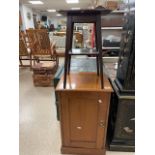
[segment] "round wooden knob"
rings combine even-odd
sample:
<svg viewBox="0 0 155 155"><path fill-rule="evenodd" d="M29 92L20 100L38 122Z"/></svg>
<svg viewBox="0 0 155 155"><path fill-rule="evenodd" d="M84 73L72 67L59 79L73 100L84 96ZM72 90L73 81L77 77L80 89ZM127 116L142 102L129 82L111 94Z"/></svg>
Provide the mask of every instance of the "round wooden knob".
<svg viewBox="0 0 155 155"><path fill-rule="evenodd" d="M79 126L78 125L77 129L80 130L83 128Z"/></svg>
<svg viewBox="0 0 155 155"><path fill-rule="evenodd" d="M102 103L102 100L100 99L99 98L98 103Z"/></svg>

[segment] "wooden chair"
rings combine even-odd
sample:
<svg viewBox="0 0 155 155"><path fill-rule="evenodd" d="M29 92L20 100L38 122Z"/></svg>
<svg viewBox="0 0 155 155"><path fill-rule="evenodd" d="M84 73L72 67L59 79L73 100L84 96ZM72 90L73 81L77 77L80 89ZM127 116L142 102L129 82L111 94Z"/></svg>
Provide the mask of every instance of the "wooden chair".
<svg viewBox="0 0 155 155"><path fill-rule="evenodd" d="M83 46L83 34L82 34L78 32L79 33L75 33L76 42L81 49Z"/></svg>
<svg viewBox="0 0 155 155"><path fill-rule="evenodd" d="M30 60L34 60L33 63L34 65L37 60L37 62L44 61L52 61L56 62L57 66L59 62L58 59L56 52L56 46L54 42L51 43L49 38L48 33L46 29L36 29L32 30L26 30L26 31L28 38L30 46L32 53L31 51L31 56L34 57Z"/></svg>
<svg viewBox="0 0 155 155"><path fill-rule="evenodd" d="M19 56L20 66L25 67L23 66L27 67L31 67L31 55L30 50L27 45L26 40L26 34L24 32L20 32L19 35ZM29 60L30 61L30 65L23 65L22 59L23 60Z"/></svg>

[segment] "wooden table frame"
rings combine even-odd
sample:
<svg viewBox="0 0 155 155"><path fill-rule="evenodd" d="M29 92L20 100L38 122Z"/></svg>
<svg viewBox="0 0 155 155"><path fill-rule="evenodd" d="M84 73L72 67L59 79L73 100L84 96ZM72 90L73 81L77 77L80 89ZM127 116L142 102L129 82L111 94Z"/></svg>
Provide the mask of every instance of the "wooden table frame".
<svg viewBox="0 0 155 155"><path fill-rule="evenodd" d="M96 58L97 73L98 77L100 75L101 82L101 86L102 90L104 88L103 71L102 53L102 49L101 32L101 14L108 14L109 12L109 10L88 10L69 10L63 12L67 13L67 24L66 41L65 58L65 62L64 81L64 88L66 88L66 80L67 74L71 73L70 72L70 68L71 56L76 54L73 52L72 51L72 41L73 37L74 23L94 23L95 25L95 35L96 47L96 51L94 54ZM79 52L79 54L77 52L76 55L91 55L92 55L92 51L91 53L85 53Z"/></svg>

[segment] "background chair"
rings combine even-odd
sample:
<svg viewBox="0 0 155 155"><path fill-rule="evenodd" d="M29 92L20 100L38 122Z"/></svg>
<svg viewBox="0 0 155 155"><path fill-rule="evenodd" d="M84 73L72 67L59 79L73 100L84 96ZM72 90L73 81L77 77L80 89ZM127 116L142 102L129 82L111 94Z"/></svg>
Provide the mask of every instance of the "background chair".
<svg viewBox="0 0 155 155"><path fill-rule="evenodd" d="M23 66L28 67L30 66L31 68L31 55L30 50L27 45L26 38L26 34L24 32L20 32L19 35L19 56L20 66L25 67ZM22 59L23 60L29 60L30 62L30 64L28 65L23 65Z"/></svg>
<svg viewBox="0 0 155 155"><path fill-rule="evenodd" d="M32 59L30 60L33 60L33 65L35 65L35 62L46 61L50 61L54 62L58 67L58 63L59 63L56 51L56 46L54 42L50 42L49 35L48 36L48 31L45 29L35 29L33 30L26 30L27 35L29 42L29 44L31 49L31 53Z"/></svg>

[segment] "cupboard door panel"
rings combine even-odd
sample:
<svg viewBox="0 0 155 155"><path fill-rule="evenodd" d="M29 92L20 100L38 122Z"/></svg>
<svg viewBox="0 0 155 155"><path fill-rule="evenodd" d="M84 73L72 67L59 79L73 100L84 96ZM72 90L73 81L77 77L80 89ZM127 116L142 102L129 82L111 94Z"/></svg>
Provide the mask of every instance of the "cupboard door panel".
<svg viewBox="0 0 155 155"><path fill-rule="evenodd" d="M69 101L69 108L71 133L71 141L78 141L95 142L96 140L97 127L97 123L98 117L97 119L98 113L98 106L95 101L95 99L91 100L88 98L80 98L81 97L74 99L75 98L70 98Z"/></svg>
<svg viewBox="0 0 155 155"><path fill-rule="evenodd" d="M103 94L98 93L94 92L70 93L72 92L68 93L63 93L61 97L63 101L62 107L62 111L61 113L63 118L62 122L63 122L62 128L63 126L65 130L64 135L64 139L68 139L69 140L65 140L66 144L73 147L97 148L101 148L103 147L104 133L104 127L101 127L101 123L105 124L106 110L107 105L105 103ZM100 103L100 100L102 100L102 103Z"/></svg>

